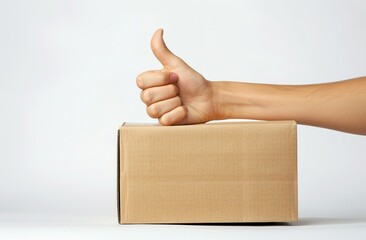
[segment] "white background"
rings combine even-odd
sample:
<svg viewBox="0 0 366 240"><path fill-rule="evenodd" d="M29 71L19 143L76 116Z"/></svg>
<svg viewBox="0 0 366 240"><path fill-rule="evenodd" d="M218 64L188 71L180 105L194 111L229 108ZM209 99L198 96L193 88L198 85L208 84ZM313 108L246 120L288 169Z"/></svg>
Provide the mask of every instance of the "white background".
<svg viewBox="0 0 366 240"><path fill-rule="evenodd" d="M299 207L300 222L295 226L280 225L208 226L171 226L147 225L117 226L116 205L116 131L123 122L152 122L139 98L139 91L135 84L136 75L143 71L162 68L149 49L150 38L156 28L163 27L167 44L170 49L210 80L227 80L281 84L307 84L341 80L366 75L366 1L257 1L222 0L198 1L150 1L146 0L128 1L83 1L79 0L49 1L12 1L0 0L0 150L0 237L15 238L33 237L88 238L139 238L143 237L170 238L212 238L252 236L271 237L301 237L321 235L323 240L332 231L335 237L362 238L366 236L366 137L299 125L298 134Z"/></svg>

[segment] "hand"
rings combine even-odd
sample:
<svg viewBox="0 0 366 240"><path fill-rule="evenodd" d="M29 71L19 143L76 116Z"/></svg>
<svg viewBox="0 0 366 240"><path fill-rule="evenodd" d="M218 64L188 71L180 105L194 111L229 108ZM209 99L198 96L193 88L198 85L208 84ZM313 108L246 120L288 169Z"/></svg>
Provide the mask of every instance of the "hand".
<svg viewBox="0 0 366 240"><path fill-rule="evenodd" d="M190 124L203 123L214 119L215 111L213 101L213 95L212 84L208 81L200 74L193 69L181 59L175 55L167 48L163 39L163 29L158 29L154 34L151 40L151 48L155 56L163 66L162 70L147 71L139 75L136 80L138 87L142 89L141 95L141 99L147 106L147 112L150 117L154 118L158 118L159 122L163 125Z"/></svg>

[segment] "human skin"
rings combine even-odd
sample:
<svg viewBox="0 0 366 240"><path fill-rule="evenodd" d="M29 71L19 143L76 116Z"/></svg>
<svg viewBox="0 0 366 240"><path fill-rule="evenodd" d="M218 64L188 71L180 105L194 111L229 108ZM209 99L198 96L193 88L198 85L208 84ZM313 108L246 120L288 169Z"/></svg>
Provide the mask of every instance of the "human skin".
<svg viewBox="0 0 366 240"><path fill-rule="evenodd" d="M138 87L142 89L140 97L147 106L147 114L153 118L157 118L162 125L194 124L207 122L212 120L235 119L283 120L294 120L299 124L321 127L357 134L366 135L366 77L360 77L352 79L328 83L304 85L287 85L259 84L243 82L217 81L206 80L203 76L192 68L180 58L175 55L167 48L163 38L163 29L158 29L154 34L151 40L151 48L154 54L163 66L163 69L144 72L139 75L136 80Z"/></svg>

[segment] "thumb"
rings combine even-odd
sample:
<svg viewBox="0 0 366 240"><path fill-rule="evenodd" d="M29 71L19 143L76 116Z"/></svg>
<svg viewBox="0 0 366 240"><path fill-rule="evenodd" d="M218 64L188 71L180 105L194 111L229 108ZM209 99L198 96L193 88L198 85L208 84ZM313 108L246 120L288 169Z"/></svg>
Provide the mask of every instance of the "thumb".
<svg viewBox="0 0 366 240"><path fill-rule="evenodd" d="M158 29L154 34L151 40L151 49L156 58L157 58L164 67L165 68L173 68L177 66L182 60L171 52L167 47L163 39L163 29Z"/></svg>

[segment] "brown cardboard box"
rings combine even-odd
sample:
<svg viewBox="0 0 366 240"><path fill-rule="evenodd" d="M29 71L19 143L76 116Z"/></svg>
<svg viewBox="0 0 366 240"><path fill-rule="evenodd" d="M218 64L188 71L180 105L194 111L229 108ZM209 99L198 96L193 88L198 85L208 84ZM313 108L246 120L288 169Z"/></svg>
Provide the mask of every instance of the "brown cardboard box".
<svg viewBox="0 0 366 240"><path fill-rule="evenodd" d="M297 221L298 217L297 200L297 130L295 121L272 121L270 122L228 122L178 126L140 125L125 124L119 129L118 146L118 211L120 223L199 223L222 222L280 222Z"/></svg>

